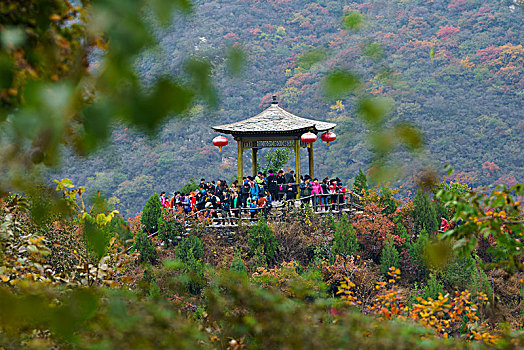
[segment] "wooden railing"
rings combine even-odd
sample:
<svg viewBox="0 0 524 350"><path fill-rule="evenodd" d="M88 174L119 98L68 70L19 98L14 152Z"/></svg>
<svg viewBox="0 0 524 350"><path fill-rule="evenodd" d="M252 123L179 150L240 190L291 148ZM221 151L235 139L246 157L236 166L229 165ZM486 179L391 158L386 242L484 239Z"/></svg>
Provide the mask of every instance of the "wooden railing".
<svg viewBox="0 0 524 350"><path fill-rule="evenodd" d="M240 221L246 221L250 222L258 220L251 218L252 211L255 210L256 216L261 213L267 218L274 220L281 220L287 216L293 209L309 205L314 213L322 214L331 212L334 213L356 211L363 210L363 206L358 196L350 192L348 193L320 194L315 194L297 199L282 200L275 202L268 206L253 208L246 207L232 208L226 211L222 209L214 209L210 208L188 213L189 217L201 215L211 218L213 223L212 226L238 226Z"/></svg>

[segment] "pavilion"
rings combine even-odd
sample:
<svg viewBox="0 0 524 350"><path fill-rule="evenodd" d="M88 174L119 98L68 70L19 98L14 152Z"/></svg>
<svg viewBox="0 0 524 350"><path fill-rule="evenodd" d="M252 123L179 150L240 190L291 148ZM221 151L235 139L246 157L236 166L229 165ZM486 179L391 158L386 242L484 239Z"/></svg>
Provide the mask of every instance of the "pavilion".
<svg viewBox="0 0 524 350"><path fill-rule="evenodd" d="M301 175L300 166L300 148L307 148L309 159L309 176L314 179L314 167L313 144L307 144L301 140L302 135L308 132L315 134L333 129L337 125L333 123L323 122L299 117L290 113L279 106L275 96L273 96L273 100L270 106L258 115L245 120L229 124L211 127L217 132L232 135L237 142L238 146L238 175L239 183L241 183L243 178L243 154L245 149L252 149L252 168L253 176L257 175L257 153L259 149L280 147L293 148L295 155L295 174L298 183Z"/></svg>

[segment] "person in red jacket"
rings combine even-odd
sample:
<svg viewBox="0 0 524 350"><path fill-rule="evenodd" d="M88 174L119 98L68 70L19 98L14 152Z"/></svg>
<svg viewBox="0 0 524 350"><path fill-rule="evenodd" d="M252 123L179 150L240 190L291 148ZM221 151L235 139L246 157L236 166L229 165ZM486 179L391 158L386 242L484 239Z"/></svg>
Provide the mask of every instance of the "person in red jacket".
<svg viewBox="0 0 524 350"><path fill-rule="evenodd" d="M449 223L447 219L443 216L441 216L440 232L441 231L447 231L449 228Z"/></svg>

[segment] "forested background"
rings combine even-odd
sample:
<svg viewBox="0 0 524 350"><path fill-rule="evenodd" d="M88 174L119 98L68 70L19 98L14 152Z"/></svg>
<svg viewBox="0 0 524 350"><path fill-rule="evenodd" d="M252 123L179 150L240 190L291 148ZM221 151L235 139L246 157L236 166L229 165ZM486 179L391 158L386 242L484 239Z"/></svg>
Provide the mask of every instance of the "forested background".
<svg viewBox="0 0 524 350"><path fill-rule="evenodd" d="M328 148L322 141L315 144L315 171L318 176L338 176L347 182L356 176L359 168L368 170L372 156L366 143L366 127L355 116L354 95L331 99L325 98L322 82L328 72L338 68L357 72L362 80L362 91L391 99L395 106L387 122L410 121L423 131L426 145L424 153L413 159L400 148L395 157L406 167L402 182L393 184L409 188L421 166L431 164L440 171L446 162L456 169L455 177L473 186L503 183L510 185L523 180L524 84L524 15L516 1L475 0L395 1L264 1L246 0L242 1L195 1L193 15L175 17L171 26L164 28L151 21L151 28L161 43L136 59L136 66L146 84L163 75L185 75L180 67L188 58L205 57L211 61L217 101L203 101L192 108L184 118L171 120L162 127L155 139L121 125L115 126L111 143L85 160L65 149L62 169L49 175L73 178L74 182L110 197L124 216L134 216L152 192L177 190L190 178L229 179L236 174L236 144L232 138L221 154L211 143L214 134L210 126L241 120L257 114L269 105L271 95L277 94L282 107L299 116L336 122L338 139ZM246 62L242 74L236 77L229 75L226 58L231 47L239 47L244 50ZM365 18L358 31L348 31L341 20L352 11L357 11ZM247 171L250 167L249 159L245 164Z"/></svg>

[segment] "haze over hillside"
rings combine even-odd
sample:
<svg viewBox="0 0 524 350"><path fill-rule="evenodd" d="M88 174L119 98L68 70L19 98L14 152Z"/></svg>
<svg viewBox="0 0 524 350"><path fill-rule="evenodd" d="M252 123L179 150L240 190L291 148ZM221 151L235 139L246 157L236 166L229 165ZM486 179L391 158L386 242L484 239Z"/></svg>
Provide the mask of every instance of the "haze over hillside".
<svg viewBox="0 0 524 350"><path fill-rule="evenodd" d="M321 83L327 73L337 68L352 70L362 77L365 92L394 100L394 110L389 117L391 122L402 120L412 122L424 131L427 150L415 162L400 149L396 158L409 167L402 183L409 186L410 176L424 163L431 163L440 169L448 162L473 186L504 182L510 184L524 179L523 139L524 125L524 12L512 1L483 1L463 0L441 1L256 1L196 1L194 14L187 18L177 17L168 29L154 28L162 46L152 49L137 60L137 67L146 82L165 74L180 73L183 62L191 56L208 57L212 63L218 101L216 110L203 103L191 109L186 118L168 122L154 139L121 127L115 128L112 144L88 159L79 159L66 154L61 175L72 178L74 182L120 200L118 207L126 217L138 211L152 191L173 191L180 188L189 178L229 179L236 174L236 148L233 139L221 154L210 142L215 135L210 126L243 119L255 115L268 105L272 94L277 94L282 106L296 115L336 122L338 139L328 149L323 142L316 142L315 164L317 176L338 176L349 182L361 168L368 169L372 157L365 143L366 129L355 115L353 95L337 100L325 100ZM238 44L246 51L247 61L242 76L235 78L227 74L225 59L227 48ZM360 30L346 30L342 24L343 16L353 10L360 12L365 21ZM323 59L318 61L298 60L302 55L313 50ZM247 156L246 171L251 166Z"/></svg>

